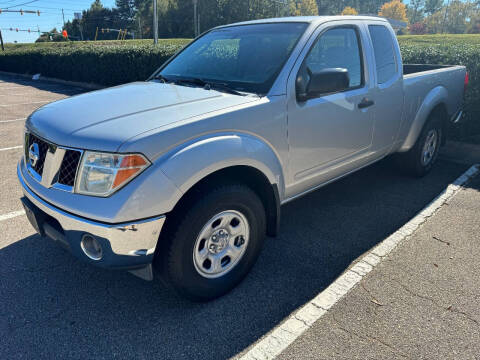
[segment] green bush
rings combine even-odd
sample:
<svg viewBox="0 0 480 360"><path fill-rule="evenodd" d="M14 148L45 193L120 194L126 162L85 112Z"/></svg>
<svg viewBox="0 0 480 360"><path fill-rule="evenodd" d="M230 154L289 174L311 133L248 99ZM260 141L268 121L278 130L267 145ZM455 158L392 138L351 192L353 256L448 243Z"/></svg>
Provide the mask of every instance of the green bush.
<svg viewBox="0 0 480 360"><path fill-rule="evenodd" d="M6 52L0 52L0 70L25 74L40 73L45 76L68 80L99 84L108 86L145 79L166 60L188 43L190 39L162 39L157 46L153 46L152 40L107 41L22 44L6 44ZM474 135L480 135L480 124L477 120L480 116L480 35L423 35L421 36L400 36L399 41L405 63L446 64L459 64L467 66L470 76L470 85L466 98L467 117L463 125L452 128L454 139L466 139Z"/></svg>
<svg viewBox="0 0 480 360"><path fill-rule="evenodd" d="M189 42L189 39L167 39L159 42L159 46L154 46L150 40L85 42L51 43L23 44L10 44L6 46L6 51L0 54L0 70L24 74L33 74L40 73L44 76L74 81L110 86L138 80L145 80L165 61Z"/></svg>

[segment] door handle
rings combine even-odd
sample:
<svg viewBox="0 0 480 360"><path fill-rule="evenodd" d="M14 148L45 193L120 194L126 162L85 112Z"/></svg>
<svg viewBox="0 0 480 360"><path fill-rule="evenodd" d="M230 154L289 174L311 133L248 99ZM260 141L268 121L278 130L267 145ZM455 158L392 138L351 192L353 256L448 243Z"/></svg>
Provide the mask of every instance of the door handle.
<svg viewBox="0 0 480 360"><path fill-rule="evenodd" d="M369 100L368 98L364 98L358 105L358 108L361 109L367 108L374 105L375 104L373 100Z"/></svg>

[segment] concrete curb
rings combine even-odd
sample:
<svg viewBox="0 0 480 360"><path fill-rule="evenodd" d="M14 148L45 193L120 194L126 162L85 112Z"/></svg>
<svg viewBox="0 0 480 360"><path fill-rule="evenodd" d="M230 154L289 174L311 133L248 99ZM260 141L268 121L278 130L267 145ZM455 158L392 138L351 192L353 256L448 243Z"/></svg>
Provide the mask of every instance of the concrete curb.
<svg viewBox="0 0 480 360"><path fill-rule="evenodd" d="M33 75L27 74L22 74L14 73L10 72L0 71L0 75L16 76L31 80L32 82L39 81L43 81L60 84L83 88L87 89L96 90L105 88L105 86L100 85L96 84L80 82L69 81L60 79L41 76L38 80L32 80Z"/></svg>
<svg viewBox="0 0 480 360"><path fill-rule="evenodd" d="M371 271L403 241L410 236L425 222L438 211L441 207L461 190L462 185L466 184L469 180L480 173L480 163L473 166L451 184L418 214L398 230L380 243L370 251L329 286L297 311L292 314L271 332L260 340L239 359L244 360L267 360L275 358L325 314L341 299L346 295Z"/></svg>

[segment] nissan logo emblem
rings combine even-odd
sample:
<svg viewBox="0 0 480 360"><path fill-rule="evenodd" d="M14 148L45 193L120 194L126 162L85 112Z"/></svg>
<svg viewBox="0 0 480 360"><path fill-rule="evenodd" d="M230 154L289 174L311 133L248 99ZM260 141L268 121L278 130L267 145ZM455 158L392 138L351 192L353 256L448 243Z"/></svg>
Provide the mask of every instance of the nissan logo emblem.
<svg viewBox="0 0 480 360"><path fill-rule="evenodd" d="M36 164L39 159L40 155L39 151L39 147L37 143L33 143L29 148L29 161L32 167L35 167Z"/></svg>

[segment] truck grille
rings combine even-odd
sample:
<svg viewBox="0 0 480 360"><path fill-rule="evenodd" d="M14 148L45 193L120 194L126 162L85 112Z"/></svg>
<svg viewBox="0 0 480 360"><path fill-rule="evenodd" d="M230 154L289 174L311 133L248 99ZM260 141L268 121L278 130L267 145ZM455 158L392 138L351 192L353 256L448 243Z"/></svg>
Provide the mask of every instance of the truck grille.
<svg viewBox="0 0 480 360"><path fill-rule="evenodd" d="M73 187L79 162L81 157L81 152L73 150L67 150L66 152L60 168L58 183L66 185Z"/></svg>
<svg viewBox="0 0 480 360"><path fill-rule="evenodd" d="M45 141L32 134L30 134L29 141L26 147L26 152L28 153L29 146L32 144L36 143L39 147L39 158L36 163L32 168L41 176L43 172L43 169L46 156L49 146L49 144Z"/></svg>
<svg viewBox="0 0 480 360"><path fill-rule="evenodd" d="M53 184L46 184L49 186L55 187L56 184L64 185L62 189L72 191L75 181L77 169L82 155L82 151L78 150L63 148L40 138L34 134L28 132L25 137L25 158L29 166L30 171L32 170L37 174L33 177L42 179L44 170L45 163L47 158L47 152L55 153L59 149L65 152L62 160L58 168L52 170L59 175L53 177ZM29 155L30 146L37 143L39 152L37 161L33 164L30 162Z"/></svg>

